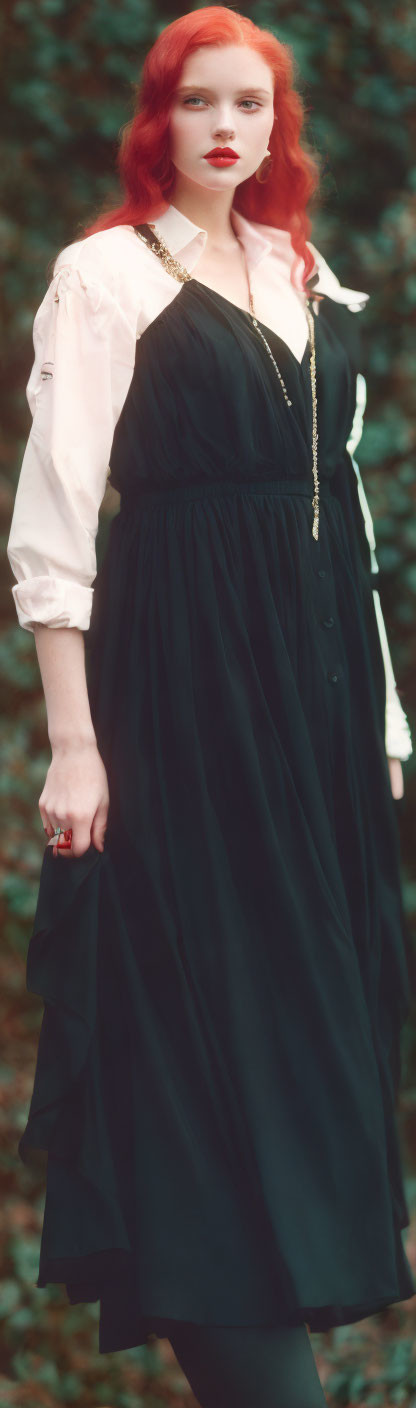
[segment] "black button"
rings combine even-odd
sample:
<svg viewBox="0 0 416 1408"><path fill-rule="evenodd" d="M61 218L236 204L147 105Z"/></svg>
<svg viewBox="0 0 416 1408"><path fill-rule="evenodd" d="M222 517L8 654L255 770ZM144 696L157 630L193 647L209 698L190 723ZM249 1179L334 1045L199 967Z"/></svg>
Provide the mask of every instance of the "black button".
<svg viewBox="0 0 416 1408"><path fill-rule="evenodd" d="M326 575L326 570L324 569L319 569L317 574L320 578L324 578Z"/></svg>
<svg viewBox="0 0 416 1408"><path fill-rule="evenodd" d="M329 628L333 626L334 624L334 619L331 615L327 618L322 618L321 624L325 627Z"/></svg>
<svg viewBox="0 0 416 1408"><path fill-rule="evenodd" d="M328 671L327 677L329 682L333 684L337 683L339 678L338 674L336 672Z"/></svg>

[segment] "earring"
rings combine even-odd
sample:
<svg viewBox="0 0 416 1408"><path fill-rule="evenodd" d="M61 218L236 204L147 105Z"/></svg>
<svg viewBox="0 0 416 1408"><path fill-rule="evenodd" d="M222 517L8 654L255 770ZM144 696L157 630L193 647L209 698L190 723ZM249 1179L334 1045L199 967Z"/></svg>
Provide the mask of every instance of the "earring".
<svg viewBox="0 0 416 1408"><path fill-rule="evenodd" d="M258 168L255 173L256 180L260 183L264 183L268 180L272 170L273 164L273 159L268 149L267 149L265 157Z"/></svg>

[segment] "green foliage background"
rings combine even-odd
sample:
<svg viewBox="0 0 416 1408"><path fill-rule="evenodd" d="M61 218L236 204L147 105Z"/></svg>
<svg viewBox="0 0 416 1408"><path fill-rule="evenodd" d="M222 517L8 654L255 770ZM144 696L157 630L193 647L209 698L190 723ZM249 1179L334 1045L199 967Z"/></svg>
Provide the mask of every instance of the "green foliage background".
<svg viewBox="0 0 416 1408"><path fill-rule="evenodd" d="M16 483L31 423L24 391L33 360L32 318L46 290L48 261L90 221L109 192L118 200L115 160L119 130L131 115L133 92L145 53L161 29L181 12L174 4L132 0L6 0L0 23L6 67L1 116L1 166L3 186L0 252L2 265L3 367L0 502L3 541L0 657L3 697L0 782L4 821L1 848L3 939L1 958L1 1105L0 1404L50 1408L60 1402L118 1408L194 1402L167 1342L117 1355L98 1356L97 1306L67 1307L59 1287L40 1292L35 1286L44 1186L17 1163L16 1147L29 1104L40 1018L39 1005L25 990L25 962L44 844L38 801L50 759L45 710L33 636L19 628L11 595L12 578L5 551ZM415 342L416 274L415 52L416 14L409 0L396 7L340 0L337 9L321 0L262 0L238 7L292 46L298 69L297 85L307 106L307 141L321 154L323 175L320 201L314 215L312 238L343 282L372 294L362 320L368 398L364 434L357 455L375 524L381 596L398 687L416 740L415 616L416 586ZM416 1392L414 1299L355 1326L312 1338L329 1404L410 1404ZM404 899L409 925L410 962L414 974L413 916L415 911L416 760L405 763L405 800L396 805L402 849ZM409 1200L413 1215L416 1199L415 1144L416 1058L413 1020L403 1033L403 1072L400 1120ZM99 562L115 504L110 491L102 505L97 551ZM416 1274L415 1216L405 1244Z"/></svg>

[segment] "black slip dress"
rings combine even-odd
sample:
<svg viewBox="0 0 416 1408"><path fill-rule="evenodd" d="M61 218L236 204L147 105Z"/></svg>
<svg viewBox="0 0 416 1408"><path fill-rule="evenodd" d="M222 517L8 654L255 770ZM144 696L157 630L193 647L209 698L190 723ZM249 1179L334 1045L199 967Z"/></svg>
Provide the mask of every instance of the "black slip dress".
<svg viewBox="0 0 416 1408"><path fill-rule="evenodd" d="M356 1321L416 1292L401 1233L409 1225L397 1126L401 1026L410 1010L410 987L400 881L398 831L385 750L385 676L372 595L371 563L354 470L346 445L354 418L358 339L354 313L322 297L315 318L320 496L319 540L313 539L312 404L308 345L300 363L280 336L261 324L293 403L288 408L270 358L247 313L194 278L187 282L137 341L134 374L114 435L109 469L121 497L96 579L91 626L85 637L91 715L109 780L110 802L105 849L61 861L46 847L27 963L27 986L45 1001L31 1108L18 1150L25 1162L45 1154L46 1197L38 1285L62 1281L71 1302L100 1300L99 1352L138 1346L151 1331L167 1334L172 1319L217 1325L303 1324L317 1331Z"/></svg>

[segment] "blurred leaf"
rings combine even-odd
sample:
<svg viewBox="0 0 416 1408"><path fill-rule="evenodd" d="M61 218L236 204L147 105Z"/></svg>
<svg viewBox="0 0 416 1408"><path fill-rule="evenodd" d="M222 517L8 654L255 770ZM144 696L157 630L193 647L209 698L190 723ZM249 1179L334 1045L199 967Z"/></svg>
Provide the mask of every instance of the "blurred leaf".
<svg viewBox="0 0 416 1408"><path fill-rule="evenodd" d="M3 1280L0 1284L0 1317L3 1318L9 1315L19 1303L20 1297L20 1292L18 1284L14 1281L10 1280Z"/></svg>

